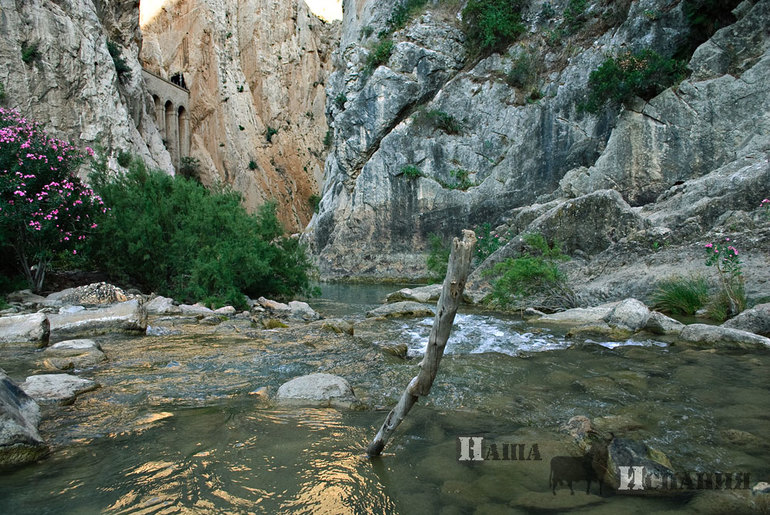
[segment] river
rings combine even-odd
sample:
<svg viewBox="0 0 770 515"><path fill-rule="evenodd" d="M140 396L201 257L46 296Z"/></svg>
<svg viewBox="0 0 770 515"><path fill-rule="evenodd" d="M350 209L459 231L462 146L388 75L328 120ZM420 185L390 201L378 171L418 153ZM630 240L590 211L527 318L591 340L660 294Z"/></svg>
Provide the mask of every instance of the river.
<svg viewBox="0 0 770 515"><path fill-rule="evenodd" d="M622 495L577 482L573 496L565 484L552 493L549 482L549 459L570 453L572 441L560 427L576 414L590 417L599 429L645 443L668 456L675 471L699 473L734 472L750 475L751 484L770 479L770 374L770 351L739 352L700 350L653 340L571 339L558 329L530 327L518 318L461 309L431 395L416 405L379 460L366 459L362 451L415 371L430 327L429 318L367 323L362 315L380 301L394 286L324 285L322 297L310 302L323 315L357 320L355 338L300 326L242 334L217 333L160 337L100 337L108 362L78 374L98 381L102 388L83 395L71 406L45 406L41 433L52 445L52 454L43 461L0 475L0 514L75 513L545 513L722 513L744 509L753 498L749 490L680 490L664 496ZM349 380L362 404L359 409L282 407L257 394L263 386L272 392L291 377L318 371L337 374ZM471 462L458 462L458 438L470 436L523 449L525 459ZM28 374L42 372L38 352L0 349L0 362L12 378L21 381ZM406 360L382 352L380 346L395 342L409 345Z"/></svg>

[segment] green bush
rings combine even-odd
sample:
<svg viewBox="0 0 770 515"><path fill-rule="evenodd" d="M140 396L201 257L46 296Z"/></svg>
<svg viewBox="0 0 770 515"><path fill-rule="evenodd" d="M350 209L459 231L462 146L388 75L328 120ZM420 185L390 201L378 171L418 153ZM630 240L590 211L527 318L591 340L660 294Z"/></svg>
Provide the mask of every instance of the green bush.
<svg viewBox="0 0 770 515"><path fill-rule="evenodd" d="M39 42L35 41L34 42L28 43L25 42L21 44L21 55L22 61L26 64L30 64L35 61L39 59L41 55L39 49Z"/></svg>
<svg viewBox="0 0 770 515"><path fill-rule="evenodd" d="M686 62L678 60L666 58L651 50L647 49L636 53L627 52L615 57L608 58L598 69L590 73L588 85L589 90L587 100L581 107L590 113L596 113L607 102L618 104L625 102L636 96L649 100L669 87L683 80L686 76Z"/></svg>
<svg viewBox="0 0 770 515"><path fill-rule="evenodd" d="M316 194L311 194L308 200L309 203L315 213L317 213L319 210L321 200L321 196L320 196Z"/></svg>
<svg viewBox="0 0 770 515"><path fill-rule="evenodd" d="M2 83L0 83L0 103L4 101L6 97L4 84Z"/></svg>
<svg viewBox="0 0 770 515"><path fill-rule="evenodd" d="M480 56L488 55L495 51L502 50L526 30L521 17L521 9L523 4L522 0L469 0L462 12L462 25L466 38L466 44L471 55Z"/></svg>
<svg viewBox="0 0 770 515"><path fill-rule="evenodd" d="M200 180L200 162L197 158L190 156L185 156L180 159L180 163L179 172L182 176L189 179Z"/></svg>
<svg viewBox="0 0 770 515"><path fill-rule="evenodd" d="M117 157L117 163L122 167L127 168L132 160L132 157L130 153L122 150L119 150Z"/></svg>
<svg viewBox="0 0 770 515"><path fill-rule="evenodd" d="M709 288L708 281L701 276L687 278L681 277L674 277L660 281L652 295L651 300L655 309L668 314L689 316L693 315L709 301Z"/></svg>
<svg viewBox="0 0 770 515"><path fill-rule="evenodd" d="M392 52L394 44L390 37L386 37L380 40L371 50L367 57L364 69L365 73L370 73L379 66L386 63Z"/></svg>
<svg viewBox="0 0 770 515"><path fill-rule="evenodd" d="M448 262L450 254L450 247L439 235L432 233L428 235L429 241L429 253L426 261L426 265L432 281L437 282L443 281L446 275L447 271Z"/></svg>
<svg viewBox="0 0 770 515"><path fill-rule="evenodd" d="M114 43L108 40L106 43L108 51L113 61L117 73L119 77L131 78L131 69L122 56L122 53L119 47Z"/></svg>
<svg viewBox="0 0 770 515"><path fill-rule="evenodd" d="M278 133L278 129L268 126L265 133L267 142L270 143L272 142L272 138L274 135Z"/></svg>
<svg viewBox="0 0 770 515"><path fill-rule="evenodd" d="M258 166L258 165L255 160L253 160L253 159L249 161L248 166L249 170L257 170Z"/></svg>
<svg viewBox="0 0 770 515"><path fill-rule="evenodd" d="M274 201L263 205L255 216L248 214L241 205L239 194L226 190L211 192L198 183L179 176L171 177L160 171L150 171L140 160L134 159L128 173L113 178L105 172L92 175L92 182L111 209L111 214L102 220L88 253L94 266L108 273L114 280L133 283L142 288L188 302L203 301L212 306L230 304L238 308L246 308L245 295L256 297L263 295L288 297L308 291L310 264L303 248L296 239L283 238Z"/></svg>
<svg viewBox="0 0 770 515"><path fill-rule="evenodd" d="M462 127L459 121L453 116L442 110L434 109L431 110L421 109L417 113L416 120L419 124L432 127L452 135L459 135L462 131Z"/></svg>
<svg viewBox="0 0 770 515"><path fill-rule="evenodd" d="M685 60L689 60L696 48L709 39L719 29L735 22L737 18L731 13L741 2L741 0L684 0L683 5L683 11L687 19L690 29L687 39L679 49L677 53L679 57Z"/></svg>
<svg viewBox="0 0 770 515"><path fill-rule="evenodd" d="M470 173L468 170L458 169L450 171L450 175L457 181L454 184L450 185L450 189L458 189L464 191L476 185L471 181L469 177Z"/></svg>
<svg viewBox="0 0 770 515"><path fill-rule="evenodd" d="M506 76L506 83L512 87L524 89L531 85L534 81L536 77L536 67L533 57L527 52L520 52L514 59L511 67Z"/></svg>
<svg viewBox="0 0 770 515"><path fill-rule="evenodd" d="M477 241L475 249L475 256L478 264L482 262L506 243L510 238L508 233L499 234L492 231L491 225L486 221L473 229L477 236Z"/></svg>
<svg viewBox="0 0 770 515"><path fill-rule="evenodd" d="M573 33L581 28L585 21L584 15L587 4L587 0L569 0L568 4L564 12L564 23L566 30Z"/></svg>
<svg viewBox="0 0 770 515"><path fill-rule="evenodd" d="M345 94L341 92L335 97L334 102L338 109L344 109L344 106L347 101L347 98Z"/></svg>
<svg viewBox="0 0 770 515"><path fill-rule="evenodd" d="M415 179L423 176L422 172L415 166L410 164L405 166L401 168L401 173L405 178L410 179Z"/></svg>
<svg viewBox="0 0 770 515"><path fill-rule="evenodd" d="M406 26L410 19L420 12L427 3L427 0L406 0L395 6L395 7L387 23L390 31L393 32Z"/></svg>
<svg viewBox="0 0 770 515"><path fill-rule="evenodd" d="M720 288L711 300L706 307L706 313L708 318L714 321L721 323L741 312L746 309L748 303L743 282L738 284L729 292L724 288Z"/></svg>
<svg viewBox="0 0 770 515"><path fill-rule="evenodd" d="M557 265L558 261L567 259L557 244L549 245L546 239L540 234L530 234L523 237L524 248L521 256L517 258L510 258L496 265L490 273L499 276L493 283L492 300L503 307L507 307L527 296L536 295L541 295L545 297L544 304L550 304L554 307L567 307L561 304L575 295L566 287L566 278Z"/></svg>
<svg viewBox="0 0 770 515"><path fill-rule="evenodd" d="M324 147L328 148L332 145L333 141L333 129L329 128L326 133L323 140Z"/></svg>

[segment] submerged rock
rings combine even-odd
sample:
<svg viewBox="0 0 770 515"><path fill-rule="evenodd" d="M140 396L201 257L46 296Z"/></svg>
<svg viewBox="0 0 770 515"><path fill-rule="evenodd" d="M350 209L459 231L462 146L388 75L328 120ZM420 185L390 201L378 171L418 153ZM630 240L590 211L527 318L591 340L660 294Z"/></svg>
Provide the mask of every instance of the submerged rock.
<svg viewBox="0 0 770 515"><path fill-rule="evenodd" d="M48 368L60 370L79 369L95 365L107 359L99 344L89 339L81 339L77 340L68 340L57 343L47 349L42 353L45 359L44 363Z"/></svg>
<svg viewBox="0 0 770 515"><path fill-rule="evenodd" d="M750 332L725 327L702 324L692 324L685 327L679 335L679 339L684 342L701 345L707 345L719 348L734 348L745 349L766 348L770 347L770 338L763 337Z"/></svg>
<svg viewBox="0 0 770 515"><path fill-rule="evenodd" d="M382 306L368 312L365 317L383 317L387 318L400 317L421 317L434 316L435 312L423 304L411 301L403 301Z"/></svg>
<svg viewBox="0 0 770 515"><path fill-rule="evenodd" d="M348 406L356 401L355 394L347 381L343 378L335 375L323 373L315 373L295 378L282 385L278 390L276 397L279 401L295 403L307 403L315 405L320 404L328 406L335 405Z"/></svg>
<svg viewBox="0 0 770 515"><path fill-rule="evenodd" d="M91 391L99 387L96 382L67 374L44 374L27 377L20 387L23 391L38 402L45 403L49 403L58 402L62 405L72 404L78 395Z"/></svg>
<svg viewBox="0 0 770 515"><path fill-rule="evenodd" d="M329 319L322 322L321 328L325 330L331 331L338 334L347 334L352 336L354 333L354 327L352 323L346 320L340 319Z"/></svg>
<svg viewBox="0 0 770 515"><path fill-rule="evenodd" d="M45 455L49 450L39 434L38 427L41 418L39 405L15 383L0 369L0 467L18 465L34 461Z"/></svg>
<svg viewBox="0 0 770 515"><path fill-rule="evenodd" d="M628 469L621 470L620 467L643 467L645 478L634 477L632 481L645 481L649 480L654 484L661 484L664 478L674 477L674 472L668 458L661 452L648 446L642 442L621 438L614 438L607 448L607 464L603 482L617 490L622 486L633 488L633 485L627 485L628 476L621 478L623 471ZM666 493L666 490L659 490L646 488L637 492L645 494L656 494Z"/></svg>
<svg viewBox="0 0 770 515"><path fill-rule="evenodd" d="M145 331L147 326L147 314L136 299L103 308L85 310L73 313L57 314L49 315L51 334L51 338L55 340L81 336L92 336L96 334L131 331Z"/></svg>
<svg viewBox="0 0 770 515"><path fill-rule="evenodd" d="M7 343L34 343L39 346L43 346L47 344L50 332L50 324L48 319L45 314L41 313L26 315L17 315L0 317L0 344Z"/></svg>

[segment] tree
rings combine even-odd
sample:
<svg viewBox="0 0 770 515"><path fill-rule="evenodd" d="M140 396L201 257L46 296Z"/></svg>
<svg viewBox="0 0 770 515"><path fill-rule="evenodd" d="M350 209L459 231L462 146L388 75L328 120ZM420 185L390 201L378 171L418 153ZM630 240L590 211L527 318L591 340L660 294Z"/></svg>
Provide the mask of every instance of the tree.
<svg viewBox="0 0 770 515"><path fill-rule="evenodd" d="M13 250L20 270L35 291L42 289L47 266L58 253L76 254L91 230L96 228L96 213L106 210L100 197L82 183L74 173L86 157L94 154L89 147L84 154L67 141L49 137L40 124L25 118L17 111L0 108L0 247Z"/></svg>

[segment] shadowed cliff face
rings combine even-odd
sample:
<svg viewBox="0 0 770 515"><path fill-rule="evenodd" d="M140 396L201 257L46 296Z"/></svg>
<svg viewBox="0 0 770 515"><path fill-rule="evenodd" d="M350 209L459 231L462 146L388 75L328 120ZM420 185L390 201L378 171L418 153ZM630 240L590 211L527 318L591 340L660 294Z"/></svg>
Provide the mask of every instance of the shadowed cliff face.
<svg viewBox="0 0 770 515"><path fill-rule="evenodd" d="M120 151L130 151L154 166L171 171L170 159L145 105L146 94L137 57L142 38L138 26L139 13L137 1L76 0L64 3L48 0L29 2L2 0L0 6L0 78L5 90L5 106L17 109L24 115L43 123L48 131L82 146L89 145L106 154L112 167L117 167L114 157ZM121 53L130 71L118 77L113 60L107 49L107 41L114 43Z"/></svg>
<svg viewBox="0 0 770 515"><path fill-rule="evenodd" d="M166 78L181 72L190 91L191 156L201 161L201 180L205 184L227 183L243 195L246 207L251 210L274 198L279 204L278 216L288 229L297 230L307 225L313 210L308 198L319 193L325 150L323 140L327 129L324 112L326 78L339 24L328 25L310 13L303 0L276 2L265 0L179 0L170 3L142 28L143 42L141 57L144 67Z"/></svg>
<svg viewBox="0 0 770 515"><path fill-rule="evenodd" d="M390 57L367 73L366 60L376 47L378 32L386 27L392 6L368 0L346 1L342 41L327 88L327 109L335 144L326 161L322 203L307 230L306 240L314 247L323 277L424 277L427 234L458 236L461 229L487 222L514 235L534 231L570 242L566 249L590 262L614 252L643 253L627 241L649 244L662 234L673 235L671 244L688 245L719 229L728 212L745 211L748 220L760 221L758 205L770 189L768 121L770 98L759 77L768 72L770 1L745 2L723 18L730 23L697 48L688 65L692 76L645 103L641 98L588 115L577 108L586 97L589 75L610 55L649 48L668 57L690 42L691 26L683 1L588 2L579 29L563 32L567 2L551 2L552 12L546 13L541 2L528 2L522 14L528 31L507 50L476 61L467 58L452 2L431 4L392 37L394 44ZM511 80L510 71L527 55L534 70L527 81ZM696 206L682 202L690 189L705 194ZM631 261L626 255L613 264L593 267L606 273ZM702 183L708 176L719 194L710 195ZM481 269L516 252L512 246ZM597 296L610 296L605 283ZM420 176L404 171L415 167ZM673 253L670 261L682 263Z"/></svg>

